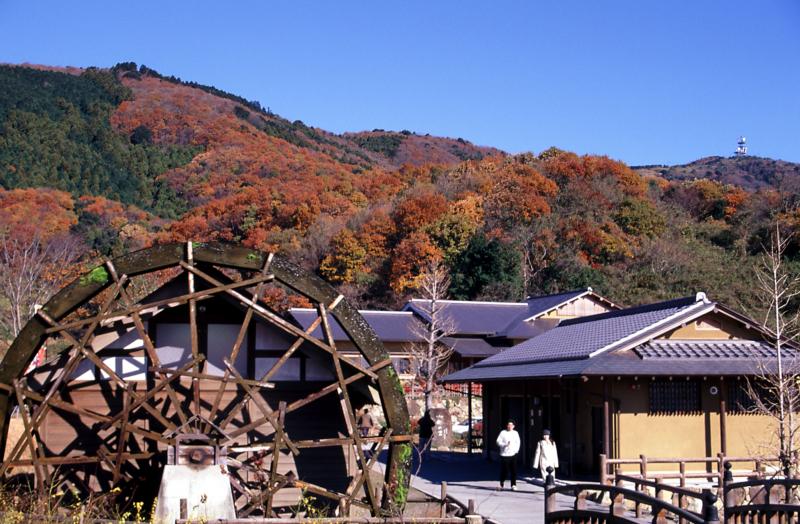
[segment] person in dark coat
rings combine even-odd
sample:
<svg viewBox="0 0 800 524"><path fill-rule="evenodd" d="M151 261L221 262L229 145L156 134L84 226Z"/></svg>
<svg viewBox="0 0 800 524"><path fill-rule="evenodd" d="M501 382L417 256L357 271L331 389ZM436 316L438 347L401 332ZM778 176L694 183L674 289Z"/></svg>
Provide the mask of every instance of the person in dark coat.
<svg viewBox="0 0 800 524"><path fill-rule="evenodd" d="M430 446L433 435L433 428L435 427L435 423L431 417L430 410L426 410L423 416L418 422L419 432L419 443L420 455L424 455L427 450Z"/></svg>

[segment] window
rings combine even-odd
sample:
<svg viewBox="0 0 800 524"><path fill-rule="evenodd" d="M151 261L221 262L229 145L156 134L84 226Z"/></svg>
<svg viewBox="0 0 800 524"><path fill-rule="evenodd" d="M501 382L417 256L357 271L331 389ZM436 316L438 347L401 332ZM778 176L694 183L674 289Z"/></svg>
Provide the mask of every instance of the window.
<svg viewBox="0 0 800 524"><path fill-rule="evenodd" d="M650 383L650 413L686 413L699 412L701 408L700 390L699 383L695 381L655 381Z"/></svg>
<svg viewBox="0 0 800 524"><path fill-rule="evenodd" d="M290 357L269 380L274 382L285 381L298 381L303 380L302 371L302 362L300 358L296 357ZM267 352L257 351L255 359L255 375L258 379L264 376L280 358L281 353L277 352L270 354ZM260 356L262 355L270 355L268 356Z"/></svg>
<svg viewBox="0 0 800 524"><path fill-rule="evenodd" d="M749 393L747 382L743 381L736 381L727 383L727 408L730 413L744 413L752 411L755 407L755 402Z"/></svg>
<svg viewBox="0 0 800 524"><path fill-rule="evenodd" d="M411 359L407 358L399 357L401 358L395 358L392 360L395 368L398 374L413 374Z"/></svg>
<svg viewBox="0 0 800 524"><path fill-rule="evenodd" d="M260 322L256 324L254 349L251 353L253 360L253 368L254 378L261 379L278 361L285 353L293 341L290 337L285 336L280 330ZM300 351L296 351L279 369L269 380L273 382L292 381L305 381L305 359Z"/></svg>
<svg viewBox="0 0 800 524"><path fill-rule="evenodd" d="M206 369L208 374L219 376L223 375L226 369L223 358L230 358L231 352L238 335L241 328L241 324L218 324L208 323L207 340L207 365ZM249 344L248 337L245 336L240 348L233 366L245 377L247 373L247 356L249 349Z"/></svg>
<svg viewBox="0 0 800 524"><path fill-rule="evenodd" d="M158 323L156 334L156 352L163 367L178 368L190 362L192 358L190 325L181 323Z"/></svg>

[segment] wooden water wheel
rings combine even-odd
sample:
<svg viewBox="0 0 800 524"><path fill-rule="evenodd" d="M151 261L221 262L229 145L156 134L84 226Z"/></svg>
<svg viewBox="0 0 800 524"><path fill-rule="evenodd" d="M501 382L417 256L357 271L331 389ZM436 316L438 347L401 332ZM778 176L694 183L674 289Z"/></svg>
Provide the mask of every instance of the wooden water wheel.
<svg viewBox="0 0 800 524"><path fill-rule="evenodd" d="M403 506L408 484L411 450L409 418L400 382L379 339L355 309L328 284L273 255L225 244L188 243L156 246L105 262L61 290L24 327L0 365L0 422L5 461L0 465L0 476L28 475L42 488L58 484L85 491L107 490L113 486L155 481L154 472L165 464L167 450L183 437L201 435L227 455L220 467L229 475L239 516L276 514L282 505L281 494L304 490L348 515L354 507L375 515ZM302 299L318 312L315 321L307 327L292 322L265 297L274 288ZM369 401L369 392L377 391L387 424L379 435L361 436L356 427L355 409ZM345 358L340 337L333 337L333 329L344 331L357 358ZM373 473L379 451L389 446L385 475ZM21 431L9 437L9 428L15 424ZM207 456L200 449L194 459L202 461ZM44 362L33 360L46 351Z"/></svg>

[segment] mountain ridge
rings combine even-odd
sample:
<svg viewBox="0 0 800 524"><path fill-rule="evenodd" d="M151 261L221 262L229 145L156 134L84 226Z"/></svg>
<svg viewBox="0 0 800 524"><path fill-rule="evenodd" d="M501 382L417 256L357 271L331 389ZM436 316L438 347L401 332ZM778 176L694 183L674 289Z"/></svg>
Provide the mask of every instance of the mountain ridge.
<svg viewBox="0 0 800 524"><path fill-rule="evenodd" d="M797 191L800 187L800 164L782 160L748 155L731 157L715 156L704 157L685 164L667 165L630 166L636 171L644 175L657 176L672 180L682 180L705 179L738 186L751 191L768 188L783 188L790 191Z"/></svg>

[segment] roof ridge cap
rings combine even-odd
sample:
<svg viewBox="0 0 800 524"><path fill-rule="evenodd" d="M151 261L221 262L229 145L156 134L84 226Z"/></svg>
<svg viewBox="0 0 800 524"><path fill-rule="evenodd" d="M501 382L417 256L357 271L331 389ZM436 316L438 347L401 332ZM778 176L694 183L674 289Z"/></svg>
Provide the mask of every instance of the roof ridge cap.
<svg viewBox="0 0 800 524"><path fill-rule="evenodd" d="M758 344L767 343L766 341L743 339L654 339L644 343L666 344L679 343L724 343L747 344Z"/></svg>
<svg viewBox="0 0 800 524"><path fill-rule="evenodd" d="M634 332L590 353L589 358L614 350L618 350L624 347L635 347L641 344L627 344L643 334L656 328L660 329L664 326L674 322L676 318L695 308L699 310L706 309L710 306L713 307L713 303L695 302L693 304L689 304L686 308L682 308L675 312ZM652 336L658 336L658 332ZM702 306L700 309L696 306ZM664 331L659 332L664 334Z"/></svg>
<svg viewBox="0 0 800 524"><path fill-rule="evenodd" d="M462 300L451 299L437 299L436 302L454 303L467 304L471 305L475 304L486 305L498 305L503 306L507 305L512 306L526 306L527 302L513 302L491 301ZM420 298L412 298L407 302L430 302L430 299Z"/></svg>

